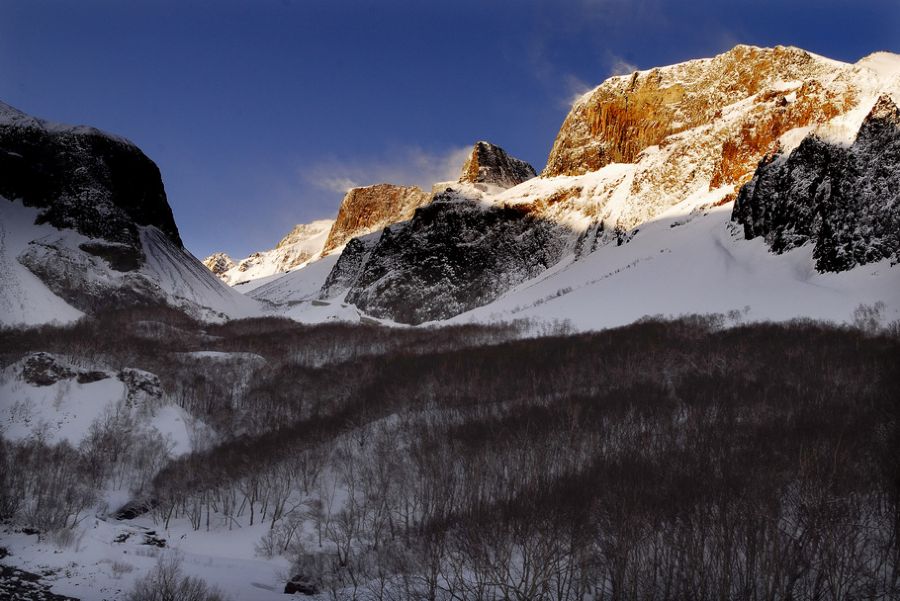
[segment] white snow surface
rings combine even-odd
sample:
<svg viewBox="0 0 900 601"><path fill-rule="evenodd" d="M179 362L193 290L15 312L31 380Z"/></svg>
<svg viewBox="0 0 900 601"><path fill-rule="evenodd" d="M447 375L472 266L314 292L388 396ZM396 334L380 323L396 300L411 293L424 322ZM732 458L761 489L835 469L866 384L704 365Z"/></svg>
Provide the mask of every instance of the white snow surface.
<svg viewBox="0 0 900 601"><path fill-rule="evenodd" d="M103 260L89 255L78 248L79 244L92 240L72 230L59 230L48 224L34 225L39 209L26 207L19 201L11 201L0 197L0 325L33 325L47 323L69 323L81 317L83 313L70 305L53 292L18 260L19 255L28 250L47 254L47 261L56 260L39 244L44 243L59 247L79 262L81 275L88 281L105 286L128 286L126 279L141 275L149 280L172 305L184 308L198 317L212 321L260 315L259 304L222 283L185 249L180 248L155 227L140 227L141 241L147 262L134 273L123 274L109 268Z"/></svg>
<svg viewBox="0 0 900 601"><path fill-rule="evenodd" d="M48 226L37 226L33 224L39 210L25 207L20 203L7 201L0 196L0 324L19 324L32 325L50 322L67 323L78 319L84 314L70 305L54 294L33 274L15 259L25 249L32 240L39 239L48 233Z"/></svg>
<svg viewBox="0 0 900 601"><path fill-rule="evenodd" d="M249 292L251 297L279 305L290 305L316 298L330 272L339 259L340 254L331 254L294 271L284 274Z"/></svg>
<svg viewBox="0 0 900 601"><path fill-rule="evenodd" d="M51 542L38 542L36 535L29 535L0 529L0 538L11 554L4 561L19 568L35 573L53 572L42 580L54 593L76 597L84 601L125 599L137 579L153 569L161 555L178 554L183 574L201 578L235 601L284 601L283 589L291 565L283 556L268 560L254 556L254 547L269 527L268 522L231 529L218 525L210 532L192 530L186 520L173 520L167 531L146 518L119 522L100 514L87 519L76 528L75 542L69 548L61 548ZM161 549L143 544L143 534L150 531L166 539L167 548ZM124 534L130 535L123 543L115 543L114 539Z"/></svg>
<svg viewBox="0 0 900 601"><path fill-rule="evenodd" d="M127 387L113 372L106 372L107 377L96 382L80 383L75 378L63 379L47 386L37 386L25 381L22 375L23 359L0 371L0 435L9 440L19 441L35 437L49 444L66 441L77 447L88 435L92 424L109 413L127 411L138 417L137 422L141 428L158 431L168 441L173 457L191 451L191 417L181 408L166 402L158 406L132 406L126 403Z"/></svg>
<svg viewBox="0 0 900 601"><path fill-rule="evenodd" d="M197 259L185 249L179 248L161 232L153 227L143 227L141 231L141 238L147 261L140 271L158 283L175 305L200 307L200 316L213 321L231 318L251 317L259 314L259 303L233 290L222 282Z"/></svg>

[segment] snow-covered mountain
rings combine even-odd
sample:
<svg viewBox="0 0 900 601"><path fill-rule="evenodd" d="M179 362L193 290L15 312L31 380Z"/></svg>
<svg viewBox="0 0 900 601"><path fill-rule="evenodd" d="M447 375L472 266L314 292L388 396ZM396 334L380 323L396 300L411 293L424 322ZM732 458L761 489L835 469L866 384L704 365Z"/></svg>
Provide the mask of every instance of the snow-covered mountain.
<svg viewBox="0 0 900 601"><path fill-rule="evenodd" d="M204 265L227 284L233 286L241 286L242 291L246 292L254 287L254 281L290 271L299 268L320 257L328 235L334 225L334 220L317 220L307 224L298 224L270 251L256 252L241 260L236 262L225 253L217 252L203 260Z"/></svg>
<svg viewBox="0 0 900 601"><path fill-rule="evenodd" d="M60 125L33 118L5 104L0 104L0 285L0 324L64 322L101 309L133 305L169 304L202 318L221 319L258 314L258 303L226 287L183 247L156 165L128 141L91 128Z"/></svg>
<svg viewBox="0 0 900 601"><path fill-rule="evenodd" d="M738 46L719 56L610 78L577 100L563 123L541 175L490 142L476 143L457 181L436 183L430 193L415 187L381 184L349 190L335 219L298 226L273 249L236 262L222 252L207 258L205 267L183 249L155 165L127 141L90 129L47 124L3 105L0 127L3 211L0 259L5 323L65 320L110 305L165 302L210 319L277 312L303 321L376 319L394 323L531 318L569 320L581 329L618 325L647 315L731 310L757 319L813 316L847 321L858 304L883 302L886 319L900 318L898 251L898 100L900 96L900 56L879 52L851 65L792 48Z"/></svg>
<svg viewBox="0 0 900 601"><path fill-rule="evenodd" d="M299 273L255 295L274 303L290 300L283 310L299 319L321 319L330 304L334 317L345 317L353 307L374 318L407 323L473 319L488 321L518 317L569 319L582 328L617 325L648 314L738 310L754 318L781 318L806 315L847 321L858 304L884 301L889 319L900 317L900 269L894 266L898 225L897 170L891 157L897 142L897 128L874 124L868 115L882 115L900 96L900 56L881 52L853 64L840 63L794 48L739 47L716 57L611 78L577 100L563 124L542 175L505 189L473 183L463 175L460 182L437 186L431 203L416 210L410 220L385 228L382 233L349 244L329 275ZM815 215L837 202L856 208L838 211L840 224L825 226L854 231L856 262L822 264L801 236L786 248L773 243L772 232L738 227L747 223L733 201L745 189L739 207L746 207L753 188L755 210L765 215L788 214L783 206L820 208L796 210L787 222L754 217L755 226L796 232L819 227ZM793 165L813 147L816 138L835 146L834 159L804 162L803 178L776 178L773 165ZM833 174L836 163L845 164L844 175ZM810 192L810 202L789 198ZM866 263L848 273L826 274ZM321 284L318 298L308 292Z"/></svg>

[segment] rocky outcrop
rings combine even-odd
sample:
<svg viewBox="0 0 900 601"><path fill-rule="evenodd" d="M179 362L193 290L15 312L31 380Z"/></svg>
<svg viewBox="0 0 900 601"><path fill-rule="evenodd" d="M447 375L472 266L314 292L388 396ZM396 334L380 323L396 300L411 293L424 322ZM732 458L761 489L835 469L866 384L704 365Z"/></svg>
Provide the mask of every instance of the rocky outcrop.
<svg viewBox="0 0 900 601"><path fill-rule="evenodd" d="M611 162L634 163L640 152L678 133L722 119L726 108L749 98L754 103L767 102L783 83L809 81L832 70L828 64L803 50L789 47L761 48L740 45L728 52L709 59L697 60L611 78L577 101L566 118L556 139L543 176L574 175L596 170ZM794 127L803 126L813 115L797 115ZM779 99L779 104L784 107L785 101Z"/></svg>
<svg viewBox="0 0 900 601"><path fill-rule="evenodd" d="M722 55L610 79L576 102L562 127L542 177L524 181L525 171L513 175L506 154L485 143L477 144L458 183L435 186L432 203L417 210L411 218L384 231L373 248L354 248L332 281L339 284L327 292L347 289L346 300L372 316L410 323L444 319L489 302L568 255L576 262L607 244L627 245L638 232L638 227L677 206L693 215L707 213L711 205L726 203L752 178L760 161L782 145L795 145L807 132L827 127L845 136L863 119L863 106L873 100L874 91L898 83L863 65L840 64L795 48L778 47L770 49L739 46ZM852 264L839 257L849 254L869 260L895 247L889 231L892 217L884 214L855 222L848 213L836 221L824 219L824 227L845 228L860 223L859 239L866 239L867 251L817 252L819 270L842 269ZM876 164L858 159L841 179L845 188L870 186ZM753 214L747 236L764 235L765 220ZM889 175L875 186L882 198L892 199ZM856 142L876 138L867 132L876 127L870 118ZM854 216L875 199L872 195L852 208ZM797 152L814 154L814 142L809 141ZM890 153L889 144L878 142L878 154ZM761 212L771 216L779 211L767 206ZM795 225L804 221L806 214L791 219ZM807 206L807 201L794 203L798 211Z"/></svg>
<svg viewBox="0 0 900 601"><path fill-rule="evenodd" d="M159 404L163 397L163 392L159 377L152 373L143 370L132 368L124 368L118 373L118 378L126 387L126 403L130 406L154 406Z"/></svg>
<svg viewBox="0 0 900 601"><path fill-rule="evenodd" d="M526 207L486 206L458 196L457 192L450 190L435 197L430 204L417 210L410 221L384 230L346 296L346 300L372 316L413 324L448 318L491 301L513 286L536 275L560 259L567 237L563 226L537 216Z"/></svg>
<svg viewBox="0 0 900 601"><path fill-rule="evenodd" d="M762 236L773 251L780 253L808 243L813 243L817 271L842 271L858 265L889 258L896 262L900 259L900 111L890 96L884 95L877 100L850 146L832 143L813 135L806 138L792 152L775 154L761 163L751 181L740 190L733 211L732 219L742 225L745 236L750 239Z"/></svg>
<svg viewBox="0 0 900 601"><path fill-rule="evenodd" d="M350 239L378 231L391 224L410 219L417 208L427 204L432 196L415 186L401 186L385 183L364 187L354 188L348 191L341 203L337 217L324 245L323 254L329 253L347 243Z"/></svg>
<svg viewBox="0 0 900 601"><path fill-rule="evenodd" d="M77 369L56 355L44 352L38 352L28 355L22 362L22 380L35 386L50 386L62 380L76 379L77 382L82 384L95 382L110 377L107 373L102 371Z"/></svg>
<svg viewBox="0 0 900 601"><path fill-rule="evenodd" d="M536 172L530 164L510 156L501 148L485 141L480 141L475 144L464 165L459 179L459 183L484 184L490 184L506 188L512 187L536 176Z"/></svg>
<svg viewBox="0 0 900 601"><path fill-rule="evenodd" d="M225 273L236 266L236 264L230 256L223 252L219 252L204 258L203 263L211 272L220 277Z"/></svg>
<svg viewBox="0 0 900 601"><path fill-rule="evenodd" d="M42 209L37 220L62 229L74 229L85 236L110 242L109 248L94 247L86 251L101 255L111 252L117 266L135 269L143 262L138 230L139 226L155 226L180 248L182 244L157 166L130 142L92 128L57 125L31 117L5 104L0 104L0 195L10 200L21 200L25 205ZM123 259L124 253L132 256Z"/></svg>

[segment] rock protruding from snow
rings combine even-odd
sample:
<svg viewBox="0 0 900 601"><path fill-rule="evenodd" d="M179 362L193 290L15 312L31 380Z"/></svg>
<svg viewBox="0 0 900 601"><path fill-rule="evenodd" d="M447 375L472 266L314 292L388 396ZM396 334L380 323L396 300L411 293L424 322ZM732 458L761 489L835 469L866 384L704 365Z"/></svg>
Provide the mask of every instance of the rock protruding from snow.
<svg viewBox="0 0 900 601"><path fill-rule="evenodd" d="M22 377L25 382L37 386L49 386L61 380L70 379L75 376L75 372L69 365L65 364L53 355L43 352L38 352L30 355L23 360L22 371Z"/></svg>
<svg viewBox="0 0 900 601"><path fill-rule="evenodd" d="M320 257L327 237L334 223L334 220L317 220L310 223L296 225L272 250L256 252L237 262L224 253L216 253L203 260L204 264L225 283L233 286L250 282L296 269Z"/></svg>
<svg viewBox="0 0 900 601"><path fill-rule="evenodd" d="M431 195L415 186L405 186L383 183L370 186L353 188L348 191L341 203L337 217L324 245L323 254L329 253L345 245L350 239L378 231L389 225L410 219L417 208L426 205L431 199Z"/></svg>
<svg viewBox="0 0 900 601"><path fill-rule="evenodd" d="M863 122L853 145L847 146L827 142L814 135L806 137L790 154L777 154L761 164L750 183L740 191L733 212L733 219L742 225L747 239L763 236L773 251L780 253L813 242L817 271L835 272L888 258L895 262L900 261L900 111L889 95L881 95Z"/></svg>
<svg viewBox="0 0 900 601"><path fill-rule="evenodd" d="M153 407L162 402L163 392L159 377L152 373L143 370L132 368L123 368L118 375L118 379L126 386L126 403L133 407L148 406Z"/></svg>
<svg viewBox="0 0 900 601"><path fill-rule="evenodd" d="M22 378L24 382L38 387L49 386L61 381L75 379L81 384L92 383L108 378L109 374L102 371L77 369L61 358L50 353L42 352L36 352L27 356L22 362Z"/></svg>
<svg viewBox="0 0 900 601"><path fill-rule="evenodd" d="M464 165L459 179L459 183L490 184L506 188L510 188L536 176L536 172L530 164L511 156L501 148L485 141L480 141L475 144Z"/></svg>

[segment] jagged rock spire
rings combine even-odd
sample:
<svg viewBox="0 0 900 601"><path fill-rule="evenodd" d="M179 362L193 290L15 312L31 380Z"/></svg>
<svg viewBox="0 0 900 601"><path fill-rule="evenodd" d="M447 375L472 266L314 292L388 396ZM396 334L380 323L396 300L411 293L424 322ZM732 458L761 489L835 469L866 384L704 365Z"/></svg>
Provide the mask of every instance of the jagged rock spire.
<svg viewBox="0 0 900 601"><path fill-rule="evenodd" d="M511 187L537 176L534 168L529 164L511 156L501 148L486 141L478 141L474 146L464 165L459 179L460 183L483 183L492 184L504 187Z"/></svg>

